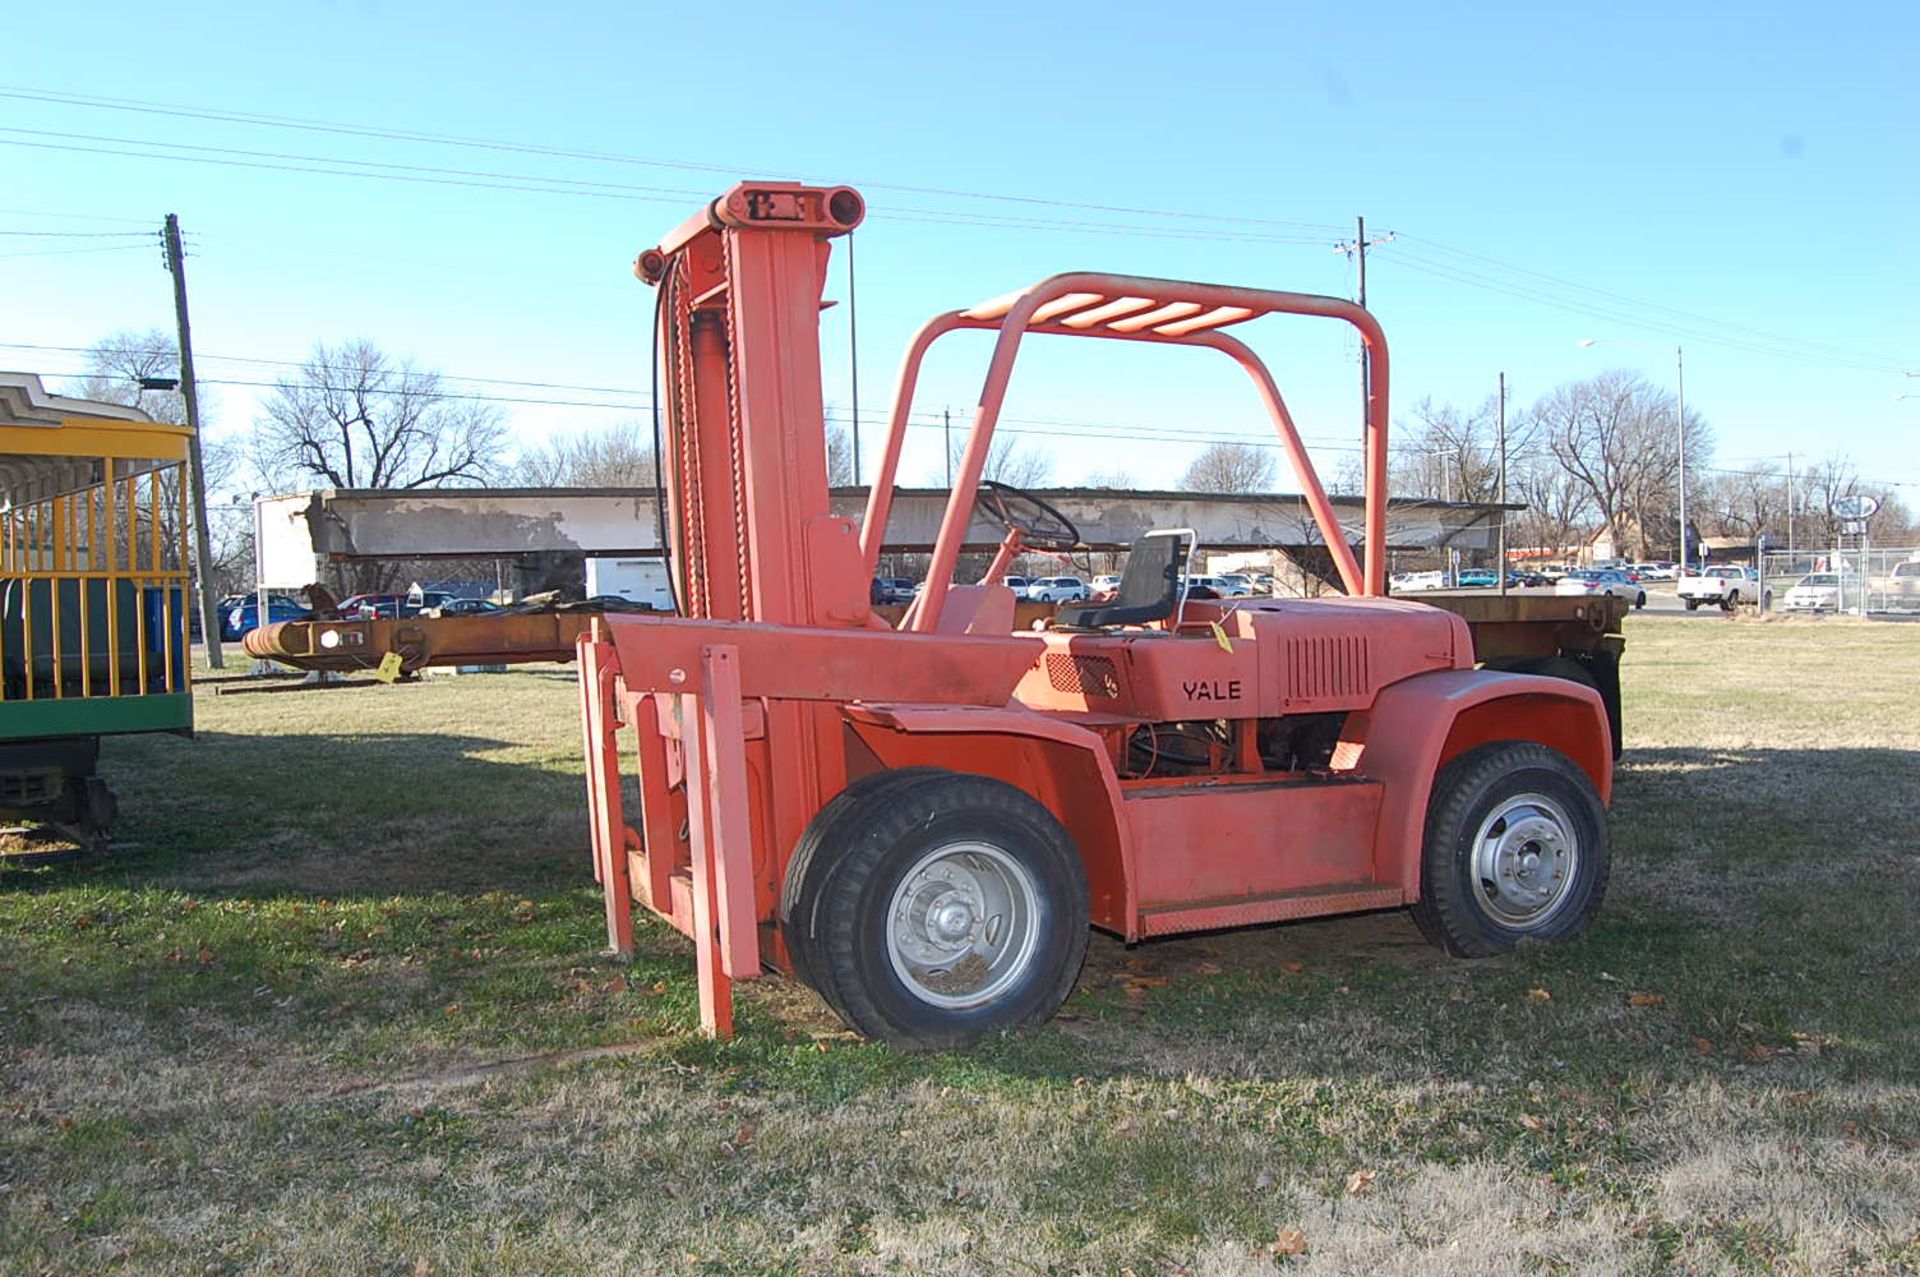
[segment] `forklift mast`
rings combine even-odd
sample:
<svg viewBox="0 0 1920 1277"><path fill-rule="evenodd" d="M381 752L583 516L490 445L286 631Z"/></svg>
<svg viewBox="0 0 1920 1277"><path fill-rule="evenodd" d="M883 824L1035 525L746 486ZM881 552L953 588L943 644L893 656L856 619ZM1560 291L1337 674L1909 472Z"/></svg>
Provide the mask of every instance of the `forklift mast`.
<svg viewBox="0 0 1920 1277"><path fill-rule="evenodd" d="M658 378L670 556L682 614L693 618L835 628L867 625L869 592L854 522L829 513L818 318L832 239L850 232L864 217L864 202L853 189L764 182L738 185L638 259L635 274L656 288Z"/></svg>

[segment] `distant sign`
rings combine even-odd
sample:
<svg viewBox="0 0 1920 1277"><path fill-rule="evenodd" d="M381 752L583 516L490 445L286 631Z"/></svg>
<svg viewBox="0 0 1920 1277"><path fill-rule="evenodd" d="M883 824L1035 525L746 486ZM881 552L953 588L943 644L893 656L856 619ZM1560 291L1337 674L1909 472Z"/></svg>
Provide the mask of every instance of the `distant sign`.
<svg viewBox="0 0 1920 1277"><path fill-rule="evenodd" d="M1837 516L1843 520L1854 521L1864 521L1870 519L1879 510L1881 502L1878 497L1865 494L1855 494L1842 497L1836 500L1834 508Z"/></svg>

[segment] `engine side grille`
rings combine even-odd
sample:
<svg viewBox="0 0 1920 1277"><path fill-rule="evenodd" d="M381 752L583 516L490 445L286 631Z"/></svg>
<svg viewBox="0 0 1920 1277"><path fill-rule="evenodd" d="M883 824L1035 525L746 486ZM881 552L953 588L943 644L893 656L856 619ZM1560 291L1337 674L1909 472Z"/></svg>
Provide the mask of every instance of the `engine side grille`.
<svg viewBox="0 0 1920 1277"><path fill-rule="evenodd" d="M1365 638L1357 636L1306 636L1287 639L1286 660L1289 701L1311 701L1370 697L1372 691L1368 644Z"/></svg>
<svg viewBox="0 0 1920 1277"><path fill-rule="evenodd" d="M1116 666L1111 659L1101 656L1082 656L1064 652L1048 652L1045 660L1050 685L1058 692L1095 699L1118 700L1121 692Z"/></svg>

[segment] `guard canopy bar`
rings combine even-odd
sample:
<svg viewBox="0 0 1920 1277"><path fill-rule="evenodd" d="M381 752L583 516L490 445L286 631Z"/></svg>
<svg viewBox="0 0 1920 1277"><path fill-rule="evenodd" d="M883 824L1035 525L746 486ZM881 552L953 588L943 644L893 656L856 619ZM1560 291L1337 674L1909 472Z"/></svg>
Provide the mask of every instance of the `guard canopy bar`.
<svg viewBox="0 0 1920 1277"><path fill-rule="evenodd" d="M965 534L1021 339L1027 333L1098 337L1212 348L1228 355L1246 370L1270 416L1345 588L1352 594L1383 595L1385 584L1386 454L1389 356L1381 328L1368 311L1352 302L1326 296L1108 274L1074 273L1054 276L1020 292L935 317L919 331L904 357L890 418L888 437L863 523L861 547L870 571L877 568L897 469L920 367L934 340L954 330L998 330L973 425L942 523L914 629L935 629ZM1247 345L1223 329L1271 314L1322 316L1351 323L1362 339L1370 373L1365 444L1364 572L1358 563L1266 364Z"/></svg>

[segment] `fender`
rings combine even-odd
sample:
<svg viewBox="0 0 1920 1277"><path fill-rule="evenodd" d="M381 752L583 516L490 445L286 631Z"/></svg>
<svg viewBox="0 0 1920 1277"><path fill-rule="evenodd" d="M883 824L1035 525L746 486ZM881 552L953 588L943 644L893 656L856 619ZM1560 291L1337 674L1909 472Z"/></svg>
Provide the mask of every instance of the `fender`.
<svg viewBox="0 0 1920 1277"><path fill-rule="evenodd" d="M1450 760L1480 745L1505 740L1537 742L1564 753L1587 773L1604 804L1610 802L1612 777L1611 735L1603 699L1593 688L1564 679L1481 670L1456 670L1417 675L1381 690L1370 709L1350 717L1339 753L1350 758L1356 749L1355 772L1383 782L1384 792L1375 842L1375 880L1400 886L1407 901L1418 900L1426 816L1434 779Z"/></svg>
<svg viewBox="0 0 1920 1277"><path fill-rule="evenodd" d="M1034 796L1058 818L1074 841L1087 875L1092 923L1129 939L1137 938L1134 851L1125 822L1119 818L1124 801L1102 738L1089 730L1017 707L998 708L887 704L850 704L840 707L850 729L881 768L933 765L994 777ZM849 757L849 775L858 775L858 761Z"/></svg>

